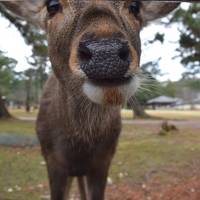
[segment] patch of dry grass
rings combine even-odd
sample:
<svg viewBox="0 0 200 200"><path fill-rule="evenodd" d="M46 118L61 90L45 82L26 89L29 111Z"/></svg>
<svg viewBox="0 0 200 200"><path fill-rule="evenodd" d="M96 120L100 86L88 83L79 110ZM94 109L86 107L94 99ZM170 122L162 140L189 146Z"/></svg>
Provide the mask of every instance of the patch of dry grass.
<svg viewBox="0 0 200 200"><path fill-rule="evenodd" d="M18 117L28 117L26 118L31 117L36 117L37 116L38 110L33 110L30 112L26 112L24 108L20 109L10 109L9 111L13 116L17 118Z"/></svg>
<svg viewBox="0 0 200 200"><path fill-rule="evenodd" d="M176 110L146 110L147 114L148 114L153 117L157 118L170 119L184 120L195 119L200 119L200 111ZM28 117L26 118L32 117L36 117L38 112L38 110L34 110L29 113L28 113L23 109L13 109L9 112L15 117ZM122 118L125 119L133 119L134 115L132 111L133 110L128 110L124 109L120 112L122 113Z"/></svg>
<svg viewBox="0 0 200 200"><path fill-rule="evenodd" d="M148 114L152 117L157 118L167 119L176 120L191 120L193 119L200 120L200 111L189 111L183 110L185 111L175 110L146 110L147 114ZM134 114L133 113L131 110L122 110L122 118L125 119L133 119Z"/></svg>
<svg viewBox="0 0 200 200"><path fill-rule="evenodd" d="M185 120L200 119L200 111L189 111L191 110L187 111L173 110L147 110L147 113L151 116L160 118L169 119Z"/></svg>

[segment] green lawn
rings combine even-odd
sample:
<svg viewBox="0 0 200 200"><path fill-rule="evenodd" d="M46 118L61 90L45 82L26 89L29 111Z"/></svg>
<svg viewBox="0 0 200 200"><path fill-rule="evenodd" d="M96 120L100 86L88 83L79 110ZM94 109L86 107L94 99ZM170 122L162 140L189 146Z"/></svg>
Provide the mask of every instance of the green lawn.
<svg viewBox="0 0 200 200"><path fill-rule="evenodd" d="M178 178L189 177L192 172L192 168L191 163L195 162L200 164L200 137L199 130L186 130L182 132L174 133L170 133L166 136L158 136L158 128L152 128L133 125L129 124L124 126L117 153L114 159L110 172L110 177L114 184L117 183L143 183L147 178L152 178L156 177L160 180L160 184L165 184L169 182L171 178L177 177ZM48 192L48 185L46 171L40 152L39 148L10 148L0 147L0 195L0 199L25 200L40 200L42 196ZM10 127L13 127L12 123L16 123L15 121L10 123ZM28 127L33 131L32 125Z"/></svg>
<svg viewBox="0 0 200 200"><path fill-rule="evenodd" d="M188 130L184 132L170 133L166 136L158 136L157 133L150 132L140 130L135 135L133 126L132 134L125 131L127 127L125 125L124 130L124 134L121 138L119 145L118 152L113 162L111 173L112 178L117 181L126 181L143 182L146 175L151 173L153 171L155 176L159 176L167 181L171 173L166 174L165 169L172 169L174 174L186 176L184 172L190 165L194 160L200 162L200 156L199 158L200 150L200 137L199 130L196 131L192 130ZM125 175L124 179L119 179L119 172Z"/></svg>
<svg viewBox="0 0 200 200"><path fill-rule="evenodd" d="M14 119L10 119L12 120L0 120L0 134L6 134L4 133L19 135L31 135L35 134L35 123L31 121L25 121Z"/></svg>
<svg viewBox="0 0 200 200"><path fill-rule="evenodd" d="M192 163L197 163L198 167L200 164L200 135L198 129L188 129L182 130L176 133L170 133L166 136L158 136L159 128L157 126L125 124L123 127L122 135L119 142L118 150L113 162L110 172L110 178L114 184L123 183L133 184L142 183L147 179L156 178L159 180L160 184L166 184L175 178L179 179L189 177L193 171ZM0 199L19 200L33 200L41 200L48 192L48 184L46 170L39 148L16 148L0 147ZM35 125L34 121L22 121L13 119L11 120L0 120L0 134L5 133L19 135L35 135ZM168 119L200 119L200 112L188 111L148 111L148 113L155 117L164 117ZM34 117L36 112L29 115L26 114L22 111L15 111L17 110L11 112L16 116L25 117ZM132 119L132 111L123 110L122 113L124 119Z"/></svg>
<svg viewBox="0 0 200 200"><path fill-rule="evenodd" d="M30 135L35 133L35 125L34 121L25 121L14 119L10 120L0 120L0 134L5 133L21 135ZM200 111L170 111L164 110L166 111L154 111L151 110L147 111L148 114L154 117L166 119L171 119L186 120L190 119L191 121L192 119L199 120L200 118ZM16 110L18 109L14 110L10 110L14 117L25 117L30 118L36 117L37 111L35 111L32 113L28 114L22 110ZM132 119L133 116L132 111L126 110L122 110L122 118L125 119Z"/></svg>
<svg viewBox="0 0 200 200"><path fill-rule="evenodd" d="M44 188L41 187L45 182L47 186L47 179L45 167L42 163L43 160L38 149L18 149L6 148L0 147L0 153L1 157L0 158L0 199L24 200L39 200Z"/></svg>

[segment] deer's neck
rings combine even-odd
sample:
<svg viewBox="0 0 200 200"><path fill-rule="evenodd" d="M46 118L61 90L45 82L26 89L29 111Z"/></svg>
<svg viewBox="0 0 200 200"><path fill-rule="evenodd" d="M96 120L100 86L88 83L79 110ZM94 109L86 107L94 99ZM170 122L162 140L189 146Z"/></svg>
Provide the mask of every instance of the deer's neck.
<svg viewBox="0 0 200 200"><path fill-rule="evenodd" d="M99 105L92 102L83 94L81 90L77 89L76 90L76 91L71 90L67 90L62 87L60 87L60 98L61 102L60 104L62 108L61 111L64 118L65 119L67 119L66 123L71 123L69 124L73 126L74 131L79 132L87 132L88 134L92 134L95 132L99 132L99 133L104 131L104 129L108 128L114 124L112 123L119 122L120 120L120 107L115 107Z"/></svg>

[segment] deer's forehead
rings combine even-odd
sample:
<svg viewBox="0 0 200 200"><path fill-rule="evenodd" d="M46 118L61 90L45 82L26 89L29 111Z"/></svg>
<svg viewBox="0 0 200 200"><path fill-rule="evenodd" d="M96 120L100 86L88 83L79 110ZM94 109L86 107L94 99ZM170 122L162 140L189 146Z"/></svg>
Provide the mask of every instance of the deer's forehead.
<svg viewBox="0 0 200 200"><path fill-rule="evenodd" d="M63 6L67 7L68 6L72 6L76 8L82 8L88 5L95 4L105 4L114 5L112 6L118 7L126 1L107 0L60 0L60 2L61 2Z"/></svg>

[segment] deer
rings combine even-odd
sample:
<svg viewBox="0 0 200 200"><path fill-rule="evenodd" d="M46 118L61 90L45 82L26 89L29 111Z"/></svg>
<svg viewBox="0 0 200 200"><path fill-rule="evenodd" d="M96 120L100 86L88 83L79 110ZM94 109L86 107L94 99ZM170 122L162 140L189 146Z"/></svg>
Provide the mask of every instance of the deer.
<svg viewBox="0 0 200 200"><path fill-rule="evenodd" d="M116 150L122 126L120 112L121 106L132 96L136 93L140 83L140 64L141 46L140 31L149 22L165 16L176 8L180 3L153 1L125 0L127 1L104 0L21 0L19 1L5 1L0 3L17 17L28 21L46 31L48 42L49 56L53 71L46 84L42 95L36 128L37 133L41 146L41 151L46 162L51 196L51 200L63 200L68 198L70 188L73 178L77 178L80 192L80 198L83 200L101 200L105 199L105 191L107 179L111 162Z"/></svg>

